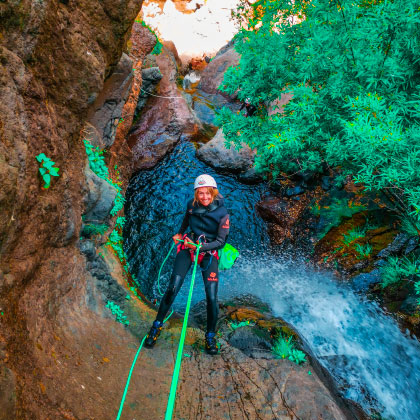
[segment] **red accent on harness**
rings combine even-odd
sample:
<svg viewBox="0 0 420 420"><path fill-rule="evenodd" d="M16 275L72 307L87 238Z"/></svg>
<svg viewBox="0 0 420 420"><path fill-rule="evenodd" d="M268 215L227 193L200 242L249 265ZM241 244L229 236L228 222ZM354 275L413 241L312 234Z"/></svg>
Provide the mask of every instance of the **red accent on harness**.
<svg viewBox="0 0 420 420"><path fill-rule="evenodd" d="M200 265L206 253L208 253L212 255L218 260L219 260L219 256L217 250L214 250L210 251L200 252L198 258L198 264ZM185 243L180 242L177 246L177 253L184 249L188 249L190 251L191 261L194 262L195 260L195 249L186 248L184 244ZM182 239L183 239L184 241L187 236L187 234L185 234Z"/></svg>

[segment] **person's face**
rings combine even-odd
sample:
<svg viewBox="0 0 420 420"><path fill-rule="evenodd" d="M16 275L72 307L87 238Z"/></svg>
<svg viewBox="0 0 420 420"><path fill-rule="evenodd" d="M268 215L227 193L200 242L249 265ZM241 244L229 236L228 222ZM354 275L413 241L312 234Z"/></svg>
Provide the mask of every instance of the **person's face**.
<svg viewBox="0 0 420 420"><path fill-rule="evenodd" d="M208 206L211 203L212 199L210 191L208 187L202 187L198 188L198 200L200 204L204 206Z"/></svg>

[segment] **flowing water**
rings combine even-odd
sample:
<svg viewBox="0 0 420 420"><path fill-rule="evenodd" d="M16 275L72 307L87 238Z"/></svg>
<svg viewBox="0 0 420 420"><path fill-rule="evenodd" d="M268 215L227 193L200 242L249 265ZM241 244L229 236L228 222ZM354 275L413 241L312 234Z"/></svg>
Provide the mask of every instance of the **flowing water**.
<svg viewBox="0 0 420 420"><path fill-rule="evenodd" d="M231 230L229 242L241 251L241 255L233 269L222 274L219 287L219 297L223 299L242 294L254 294L270 305L273 313L293 325L310 347L313 353L335 379L343 395L359 403L368 412L377 410L384 418L399 420L420 420L420 343L401 332L393 318L385 315L378 305L356 294L349 286L338 282L329 272L314 272L306 267L303 261L273 254L269 247L264 225L255 212L255 204L266 190L265 185L249 186L238 183L233 177L220 175L196 159L194 146L189 143L183 143L155 169L138 173L131 181L127 194L126 214L127 222L124 230L125 246L131 268L143 290L151 298L157 296L155 283L159 267L169 249L171 236L176 233L184 214L186 202L191 196L193 181L201 172L215 176L231 215ZM175 308L181 312L186 303L189 282L188 277L175 302ZM192 304L204 299L204 289L201 279L197 277ZM164 268L161 284L163 290L169 278L173 255Z"/></svg>

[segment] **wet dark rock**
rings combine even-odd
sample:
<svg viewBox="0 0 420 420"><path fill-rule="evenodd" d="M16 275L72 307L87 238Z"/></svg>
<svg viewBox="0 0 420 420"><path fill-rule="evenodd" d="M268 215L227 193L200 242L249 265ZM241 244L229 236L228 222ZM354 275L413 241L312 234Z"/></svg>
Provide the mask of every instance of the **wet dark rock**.
<svg viewBox="0 0 420 420"><path fill-rule="evenodd" d="M181 94L176 84L177 70L176 61L172 52L163 46L161 53L153 61L153 66L158 66L162 74L162 78L159 84L159 96L151 96L143 108L139 118L134 125L131 132L127 138L127 143L133 155L133 170L149 169L154 167L165 155L171 151L184 134L190 141L199 136L203 127L193 114L185 99Z"/></svg>
<svg viewBox="0 0 420 420"><path fill-rule="evenodd" d="M96 249L95 245L92 241L88 240L82 240L84 241L80 241L79 248L82 253L87 257L88 261L93 261L96 256Z"/></svg>
<svg viewBox="0 0 420 420"><path fill-rule="evenodd" d="M364 291L368 289L370 285L375 284L380 282L381 280L380 270L379 269L375 269L368 273L363 273L356 276L352 278L352 284L354 289L358 291Z"/></svg>
<svg viewBox="0 0 420 420"><path fill-rule="evenodd" d="M236 102L232 102L228 99L219 93L208 93L197 88L196 90L191 93L191 106L196 116L202 123L211 125L216 127L215 118L215 114L217 110L223 107L227 107L233 111L233 112L237 112L242 104Z"/></svg>
<svg viewBox="0 0 420 420"><path fill-rule="evenodd" d="M410 295L403 301L403 302L400 307L400 310L406 313L410 314L414 313L417 309L419 305L418 304L418 296Z"/></svg>
<svg viewBox="0 0 420 420"><path fill-rule="evenodd" d="M255 353L259 352L264 351L268 353L271 349L270 336L266 331L260 330L251 326L243 326L235 329L228 340L229 344L239 349L244 352L247 356L251 356Z"/></svg>
<svg viewBox="0 0 420 420"><path fill-rule="evenodd" d="M406 247L404 251L405 256L406 255L414 251L417 247L419 243L418 237L412 237L414 238L410 238L406 245Z"/></svg>
<svg viewBox="0 0 420 420"><path fill-rule="evenodd" d="M266 197L263 201L259 202L256 206L259 213L264 220L274 222L281 226L285 226L285 220L287 212L289 207L287 202L278 197Z"/></svg>
<svg viewBox="0 0 420 420"><path fill-rule="evenodd" d="M381 258L385 258L391 255L394 255L400 253L409 240L409 236L407 234L403 233L399 233L390 245L378 253L378 257Z"/></svg>
<svg viewBox="0 0 420 420"><path fill-rule="evenodd" d="M286 191L286 196L290 197L298 195L304 193L304 188L301 186L297 186L293 188L288 188Z"/></svg>
<svg viewBox="0 0 420 420"><path fill-rule="evenodd" d="M254 167L251 168L244 172L240 173L238 177L240 181L246 184L251 184L258 183L263 181L263 179L261 175L257 173Z"/></svg>
<svg viewBox="0 0 420 420"><path fill-rule="evenodd" d="M113 278L106 263L99 255L95 255L95 257L87 262L87 267L91 275L97 280L97 287L102 293L102 301L106 302L109 300L114 302L121 306L125 303L125 296L127 295L127 291ZM88 291L89 303L94 302ZM96 303L92 304L96 307Z"/></svg>
<svg viewBox="0 0 420 420"><path fill-rule="evenodd" d="M154 94L155 89L159 82L163 77L158 66L153 67L142 69L142 84L141 91L139 95L134 118L136 118L139 113L142 109L146 103L151 94Z"/></svg>
<svg viewBox="0 0 420 420"><path fill-rule="evenodd" d="M328 176L323 176L321 186L324 191L328 191L332 186L330 181L330 177Z"/></svg>

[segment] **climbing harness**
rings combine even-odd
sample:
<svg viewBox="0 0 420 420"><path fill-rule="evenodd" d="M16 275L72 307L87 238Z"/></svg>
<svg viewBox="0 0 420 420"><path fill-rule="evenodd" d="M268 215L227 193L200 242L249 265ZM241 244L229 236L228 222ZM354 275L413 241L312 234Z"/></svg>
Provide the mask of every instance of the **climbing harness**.
<svg viewBox="0 0 420 420"><path fill-rule="evenodd" d="M201 244L189 243L196 246L196 254L190 286L188 298L181 334L180 341L178 347L178 351L171 383L166 412L165 416L165 420L171 420L174 406L178 381L182 358L183 351L190 308L195 278L196 270L198 262L199 251ZM120 420L125 400L132 374L136 362L147 336L147 333L143 338L135 356L131 367L129 373L116 420ZM169 251L160 268L158 278L158 289L160 294L162 295L159 287L160 273L175 244L173 243ZM164 319L163 324L171 317L173 310L168 317ZM183 240L179 240L177 241L184 242Z"/></svg>

